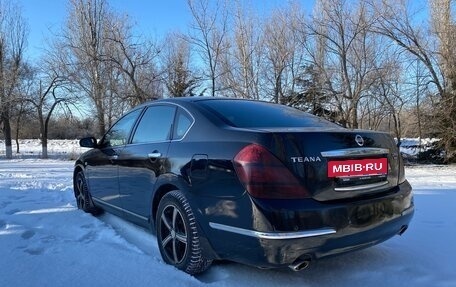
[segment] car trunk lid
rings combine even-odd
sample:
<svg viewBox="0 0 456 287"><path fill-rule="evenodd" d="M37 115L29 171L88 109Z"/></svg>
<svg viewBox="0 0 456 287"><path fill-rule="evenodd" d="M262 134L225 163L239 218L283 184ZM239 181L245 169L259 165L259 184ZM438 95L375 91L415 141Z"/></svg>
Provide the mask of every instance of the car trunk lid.
<svg viewBox="0 0 456 287"><path fill-rule="evenodd" d="M321 201L326 201L360 197L389 191L398 184L399 170L399 154L395 143L389 134L369 131L336 129L318 131L310 129L278 131L278 129L270 130L272 134L272 142L269 148L292 172L302 183L314 199Z"/></svg>

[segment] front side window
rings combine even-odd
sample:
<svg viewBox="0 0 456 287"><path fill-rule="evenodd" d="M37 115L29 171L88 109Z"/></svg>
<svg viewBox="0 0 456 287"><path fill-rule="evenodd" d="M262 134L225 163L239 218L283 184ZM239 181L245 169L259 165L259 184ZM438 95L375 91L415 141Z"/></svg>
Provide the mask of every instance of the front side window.
<svg viewBox="0 0 456 287"><path fill-rule="evenodd" d="M141 119L138 125L132 140L133 144L137 143L156 142L161 142L170 140L173 121L176 108L175 107L162 105L163 106L152 106L147 109Z"/></svg>
<svg viewBox="0 0 456 287"><path fill-rule="evenodd" d="M106 147L110 147L119 146L127 144L130 133L137 118L141 112L141 109L138 109L131 112L124 116L113 125L105 135L102 141L101 146Z"/></svg>

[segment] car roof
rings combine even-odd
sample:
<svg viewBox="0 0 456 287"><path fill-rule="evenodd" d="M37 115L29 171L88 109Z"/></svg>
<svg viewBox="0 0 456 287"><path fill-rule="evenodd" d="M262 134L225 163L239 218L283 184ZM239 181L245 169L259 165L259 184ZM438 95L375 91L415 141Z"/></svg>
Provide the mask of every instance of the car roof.
<svg viewBox="0 0 456 287"><path fill-rule="evenodd" d="M155 100L153 100L149 101L137 106L137 107L146 106L151 104L160 103L176 103L189 102L208 101L226 100L235 101L251 101L267 103L272 103L266 101L249 99L235 98L223 97L201 96L196 96L190 97L182 97L166 98Z"/></svg>
<svg viewBox="0 0 456 287"><path fill-rule="evenodd" d="M132 108L132 110L145 107L146 106L148 106L152 104L165 103L172 103L177 104L182 103L186 103L210 100L208 101L215 100L240 100L245 101L245 99L232 98L222 97L200 96L195 96L193 97L183 97L165 98L154 100L150 100L141 104L138 105Z"/></svg>

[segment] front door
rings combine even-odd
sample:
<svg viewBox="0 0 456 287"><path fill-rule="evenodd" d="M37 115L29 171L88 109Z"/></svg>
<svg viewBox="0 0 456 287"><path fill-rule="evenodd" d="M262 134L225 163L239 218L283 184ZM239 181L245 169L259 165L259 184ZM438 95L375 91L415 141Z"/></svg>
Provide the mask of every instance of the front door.
<svg viewBox="0 0 456 287"><path fill-rule="evenodd" d="M121 209L119 192L118 169L118 163L119 157L128 142L132 129L137 119L141 112L140 108L125 115L114 124L105 135L99 144L99 148L95 150L96 156L90 161L86 163L86 168L88 179L89 189L94 200L103 201L101 202Z"/></svg>

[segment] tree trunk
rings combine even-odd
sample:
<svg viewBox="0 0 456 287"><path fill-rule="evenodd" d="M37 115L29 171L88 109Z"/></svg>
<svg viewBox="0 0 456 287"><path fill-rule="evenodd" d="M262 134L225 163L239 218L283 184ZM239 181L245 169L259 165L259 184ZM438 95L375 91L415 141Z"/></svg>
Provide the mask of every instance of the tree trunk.
<svg viewBox="0 0 456 287"><path fill-rule="evenodd" d="M104 113L103 111L98 111L98 129L99 137L102 138L100 137L104 136L106 130L105 126L105 122Z"/></svg>
<svg viewBox="0 0 456 287"><path fill-rule="evenodd" d="M42 148L42 157L43 159L47 159L48 157L48 151L47 140L48 142L47 136L42 136L41 140Z"/></svg>
<svg viewBox="0 0 456 287"><path fill-rule="evenodd" d="M42 149L42 153L41 158L46 159L48 158L47 149L47 131L46 129L44 117L42 111L42 107L38 107L38 114L40 126L40 136Z"/></svg>
<svg viewBox="0 0 456 287"><path fill-rule="evenodd" d="M16 144L16 153L19 154L20 152L20 146L18 137L17 135L15 140Z"/></svg>
<svg viewBox="0 0 456 287"><path fill-rule="evenodd" d="M16 153L19 154L20 152L20 146L19 142L20 128L21 125L20 124L22 117L22 115L24 111L23 104L21 104L20 112L18 114L16 124L15 137L16 149Z"/></svg>
<svg viewBox="0 0 456 287"><path fill-rule="evenodd" d="M422 128L421 124L422 118L421 120L420 104L419 85L418 77L416 77L416 112L417 118L418 130L419 146L418 144L419 149L419 153L423 152L422 151Z"/></svg>
<svg viewBox="0 0 456 287"><path fill-rule="evenodd" d="M15 140L16 144L16 153L19 154L20 152L19 137L19 130L17 127Z"/></svg>
<svg viewBox="0 0 456 287"><path fill-rule="evenodd" d="M3 112L2 115L3 128L3 132L5 140L5 154L7 159L12 159L12 139L10 121L8 112Z"/></svg>
<svg viewBox="0 0 456 287"><path fill-rule="evenodd" d="M357 105L355 105L352 110L351 112L352 124L351 124L353 129L358 129L358 109Z"/></svg>
<svg viewBox="0 0 456 287"><path fill-rule="evenodd" d="M214 73L211 77L211 89L212 89L211 93L212 97L215 97L216 95L216 82L215 75Z"/></svg>

